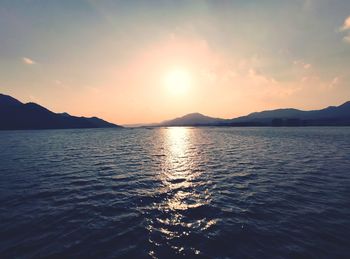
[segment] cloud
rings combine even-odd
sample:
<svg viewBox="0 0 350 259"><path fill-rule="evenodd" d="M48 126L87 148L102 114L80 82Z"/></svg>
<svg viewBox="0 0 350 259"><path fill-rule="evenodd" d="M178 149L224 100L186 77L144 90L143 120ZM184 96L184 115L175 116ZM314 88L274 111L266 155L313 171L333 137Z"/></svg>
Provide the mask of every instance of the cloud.
<svg viewBox="0 0 350 259"><path fill-rule="evenodd" d="M306 69L307 69L311 68L311 64L304 64L303 68L304 67Z"/></svg>
<svg viewBox="0 0 350 259"><path fill-rule="evenodd" d="M59 85L63 85L62 81L58 80L54 80L55 84Z"/></svg>
<svg viewBox="0 0 350 259"><path fill-rule="evenodd" d="M33 60L27 57L23 57L22 59L23 63L29 65L33 65L37 63Z"/></svg>
<svg viewBox="0 0 350 259"><path fill-rule="evenodd" d="M350 43L350 16L348 16L345 20L343 24L339 29L340 32L347 32L347 35L343 37L343 41L347 43Z"/></svg>
<svg viewBox="0 0 350 259"><path fill-rule="evenodd" d="M350 44L350 35L348 35L344 37L343 40L344 41Z"/></svg>
<svg viewBox="0 0 350 259"><path fill-rule="evenodd" d="M307 63L303 62L305 61L300 60L297 60L293 61L293 64L297 66L299 66L307 70L308 68L309 70L312 66L311 64Z"/></svg>
<svg viewBox="0 0 350 259"><path fill-rule="evenodd" d="M333 78L329 85L330 90L331 89L335 87L339 84L340 80L341 79L337 76Z"/></svg>
<svg viewBox="0 0 350 259"><path fill-rule="evenodd" d="M53 83L59 87L63 88L64 89L69 89L71 88L70 85L69 85L65 82L62 81L58 79L54 80L53 79Z"/></svg>
<svg viewBox="0 0 350 259"><path fill-rule="evenodd" d="M344 22L344 23L340 29L340 31L345 31L350 30L350 16L346 18Z"/></svg>

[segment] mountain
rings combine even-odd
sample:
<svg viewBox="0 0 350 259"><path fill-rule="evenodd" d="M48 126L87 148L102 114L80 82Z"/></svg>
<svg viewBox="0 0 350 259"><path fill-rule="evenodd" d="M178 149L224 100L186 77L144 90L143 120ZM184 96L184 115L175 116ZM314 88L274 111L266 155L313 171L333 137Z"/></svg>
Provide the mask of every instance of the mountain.
<svg viewBox="0 0 350 259"><path fill-rule="evenodd" d="M67 113L55 113L35 103L23 103L8 95L0 94L0 130L30 129L58 129L81 128L117 128L122 127L103 120L96 117L89 118L72 116Z"/></svg>
<svg viewBox="0 0 350 259"><path fill-rule="evenodd" d="M172 120L162 122L160 126L205 126L216 125L216 124L225 122L226 120L218 118L214 118L200 114L201 113L192 113L186 115L182 117L176 118Z"/></svg>
<svg viewBox="0 0 350 259"><path fill-rule="evenodd" d="M6 95L0 94L0 109L1 107L14 106L18 106L24 104L22 103L16 99L10 96Z"/></svg>
<svg viewBox="0 0 350 259"><path fill-rule="evenodd" d="M166 121L158 124L155 126L350 126L350 101L338 106L332 106L319 110L305 111L291 108L271 110L259 112L255 112L245 116L231 119L212 118L198 113L193 113L171 120Z"/></svg>
<svg viewBox="0 0 350 259"><path fill-rule="evenodd" d="M250 124L258 126L345 126L350 125L350 102L347 102L339 106L331 106L320 110L316 110L306 111L295 109L281 109L266 111L252 113L246 116L238 117L240 118L231 119L229 125L234 126L245 126Z"/></svg>

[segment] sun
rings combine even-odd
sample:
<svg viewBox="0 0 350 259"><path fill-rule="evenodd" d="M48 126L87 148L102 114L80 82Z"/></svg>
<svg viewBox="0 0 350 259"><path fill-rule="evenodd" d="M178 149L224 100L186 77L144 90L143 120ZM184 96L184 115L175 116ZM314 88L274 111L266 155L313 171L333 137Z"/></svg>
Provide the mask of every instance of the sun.
<svg viewBox="0 0 350 259"><path fill-rule="evenodd" d="M187 70L183 69L175 69L168 72L165 77L165 85L170 92L174 94L183 94L187 92L190 87L191 83L191 78L190 74Z"/></svg>

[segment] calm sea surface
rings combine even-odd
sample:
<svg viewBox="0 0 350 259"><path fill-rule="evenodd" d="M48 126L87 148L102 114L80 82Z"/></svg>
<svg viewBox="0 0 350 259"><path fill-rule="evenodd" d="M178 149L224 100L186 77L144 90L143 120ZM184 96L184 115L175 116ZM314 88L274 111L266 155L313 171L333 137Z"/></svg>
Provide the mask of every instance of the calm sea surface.
<svg viewBox="0 0 350 259"><path fill-rule="evenodd" d="M323 128L181 128L135 129L61 130L0 132L0 258L27 258L50 257L79 258L163 258L182 257L225 258L350 258L350 128Z"/></svg>

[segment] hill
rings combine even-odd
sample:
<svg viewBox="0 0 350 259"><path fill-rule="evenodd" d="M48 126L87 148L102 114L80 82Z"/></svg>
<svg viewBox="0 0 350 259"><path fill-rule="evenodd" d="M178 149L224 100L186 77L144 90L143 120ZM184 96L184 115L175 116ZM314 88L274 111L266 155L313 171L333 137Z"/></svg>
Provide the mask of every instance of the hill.
<svg viewBox="0 0 350 259"><path fill-rule="evenodd" d="M215 125L219 123L224 123L226 120L218 118L214 118L198 113L192 113L181 117L166 121L165 121L159 124L162 126L208 126Z"/></svg>
<svg viewBox="0 0 350 259"><path fill-rule="evenodd" d="M350 126L350 101L338 106L332 106L319 110L305 111L291 108L283 109L270 110L259 112L255 112L248 115L236 118L230 119L213 118L197 113L193 113L157 124L151 126Z"/></svg>
<svg viewBox="0 0 350 259"><path fill-rule="evenodd" d="M8 95L0 94L0 130L44 129L59 129L82 128L119 128L121 126L110 123L96 117L89 118L72 116L66 113L55 113L35 103L23 103Z"/></svg>

